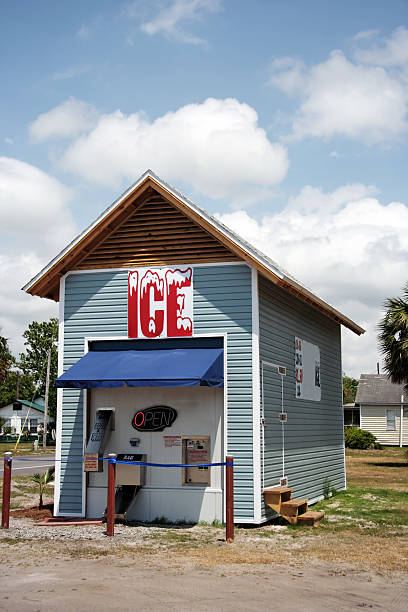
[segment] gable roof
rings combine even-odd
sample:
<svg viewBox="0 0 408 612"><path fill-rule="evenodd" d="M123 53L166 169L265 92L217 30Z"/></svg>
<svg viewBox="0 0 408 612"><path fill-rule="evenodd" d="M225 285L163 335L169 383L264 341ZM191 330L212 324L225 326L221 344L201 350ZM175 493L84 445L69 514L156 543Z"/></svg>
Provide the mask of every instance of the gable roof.
<svg viewBox="0 0 408 612"><path fill-rule="evenodd" d="M87 228L62 251L29 282L23 288L27 293L59 301L59 282L60 278L80 265L90 253L94 252L100 242L109 236L141 206L153 190L159 194L176 209L199 226L239 260L245 261L256 268L258 272L279 286L318 309L330 318L335 320L359 335L364 333L364 329L304 287L275 262L239 236L206 211L189 200L174 188L167 184L149 169Z"/></svg>
<svg viewBox="0 0 408 612"><path fill-rule="evenodd" d="M37 403L43 398L37 398L35 402L31 402L26 400L18 399L17 401L24 405L28 407L36 410L43 413L45 412L45 408L44 404Z"/></svg>
<svg viewBox="0 0 408 612"><path fill-rule="evenodd" d="M44 413L45 409L44 402L44 398L40 397L37 397L34 403L27 400L21 399L19 398L10 404L6 405L1 408L8 408L14 405L14 403L18 402L27 407L38 411L42 413Z"/></svg>
<svg viewBox="0 0 408 612"><path fill-rule="evenodd" d="M388 404L398 405L401 404L401 396L404 395L406 400L406 392L404 393L404 384L395 384L384 374L361 374L356 396L355 401L356 404L377 404L381 405Z"/></svg>

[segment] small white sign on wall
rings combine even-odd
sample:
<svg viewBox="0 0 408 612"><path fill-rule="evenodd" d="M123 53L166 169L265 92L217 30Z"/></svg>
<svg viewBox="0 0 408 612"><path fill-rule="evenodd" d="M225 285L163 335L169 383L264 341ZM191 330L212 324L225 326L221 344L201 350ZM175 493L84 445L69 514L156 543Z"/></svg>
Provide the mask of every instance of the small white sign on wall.
<svg viewBox="0 0 408 612"><path fill-rule="evenodd" d="M295 336L295 395L297 399L301 399L315 401L321 401L321 396L320 356L320 351L318 346L310 343Z"/></svg>

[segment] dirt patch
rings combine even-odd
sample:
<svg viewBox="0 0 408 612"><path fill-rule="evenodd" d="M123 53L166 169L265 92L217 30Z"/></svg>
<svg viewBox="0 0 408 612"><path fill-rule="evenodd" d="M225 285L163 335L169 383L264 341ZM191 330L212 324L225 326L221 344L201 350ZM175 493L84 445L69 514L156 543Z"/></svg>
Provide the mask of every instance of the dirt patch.
<svg viewBox="0 0 408 612"><path fill-rule="evenodd" d="M10 510L10 516L18 518L29 518L37 521L52 517L53 515L53 504L45 504L41 510L37 506L21 508L16 510Z"/></svg>
<svg viewBox="0 0 408 612"><path fill-rule="evenodd" d="M0 609L12 612L27 612L43 610L83 611L91 612L111 610L150 612L154 610L189 611L193 608L200 612L219 610L223 612L248 612L273 609L291 612L324 612L331 610L338 612L368 608L401 612L406 609L408 578L397 573L387 576L371 572L359 572L347 564L310 563L305 569L292 566L283 567L273 562L251 566L238 564L230 565L220 564L212 568L194 568L186 555L183 565L177 567L153 564L146 559L124 557L120 559L106 558L102 562L86 559L56 559L44 570L38 565L28 567L13 557L14 548L0 567Z"/></svg>

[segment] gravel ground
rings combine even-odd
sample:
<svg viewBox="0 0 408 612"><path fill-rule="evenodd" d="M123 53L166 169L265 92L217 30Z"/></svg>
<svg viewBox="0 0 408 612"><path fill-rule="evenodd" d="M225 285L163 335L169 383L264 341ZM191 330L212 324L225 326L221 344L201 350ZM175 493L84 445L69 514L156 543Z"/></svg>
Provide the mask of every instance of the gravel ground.
<svg viewBox="0 0 408 612"><path fill-rule="evenodd" d="M61 612L102 612L115 610L149 612L159 610L210 612L257 612L261 609L274 609L290 612L347 612L364 608L396 612L405 612L408 595L408 575L397 572L364 571L344 562L331 563L309 558L296 558L310 542L325 541L324 536L307 532L294 538L285 526L266 526L260 529L237 529L234 544L225 543L225 530L211 526L175 527L116 525L114 538L106 537L105 525L53 526L38 526L30 519L11 517L10 530L0 530L0 552L3 562L0 566L0 610L15 612Z"/></svg>

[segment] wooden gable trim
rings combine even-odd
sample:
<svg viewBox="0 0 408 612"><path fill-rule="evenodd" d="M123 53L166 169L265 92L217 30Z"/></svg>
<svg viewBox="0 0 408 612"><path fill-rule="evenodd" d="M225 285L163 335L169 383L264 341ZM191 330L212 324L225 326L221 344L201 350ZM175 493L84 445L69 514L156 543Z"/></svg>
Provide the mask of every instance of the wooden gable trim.
<svg viewBox="0 0 408 612"><path fill-rule="evenodd" d="M140 208L155 191L178 210L184 214L217 240L235 255L245 251L238 249L232 249L233 241L229 240L221 240L222 236L221 232L214 232L214 227L209 223L204 221L201 216L197 214L153 180L149 175L145 180L132 191L106 216L87 233L45 273L26 291L32 295L37 295L57 301L59 300L59 279L70 271L81 268L81 263L95 250L102 240L105 240L132 216L136 209ZM220 258L216 256L212 258L203 258L201 262L215 262ZM236 260L232 257L223 259L225 261ZM176 257L174 263L178 263L181 257Z"/></svg>
<svg viewBox="0 0 408 612"><path fill-rule="evenodd" d="M347 327L360 336L365 330L277 269L273 270L273 265L262 261L263 257L257 254L255 249L251 252L251 247L241 246L237 238L228 236L229 232L227 228L223 231L214 223L205 217L205 210L202 215L193 205L190 206L154 178L149 173L143 180L119 200L117 205L106 211L100 221L95 223L81 238L47 269L35 280L25 288L28 293L45 297L58 301L59 297L59 279L72 269L80 269L81 264L97 247L101 240L105 240L122 224L156 191L168 202L212 236L238 259L247 262L250 266L255 267L260 274L291 293L301 300L311 305L333 320ZM220 261L218 255L213 262ZM173 263L180 263L179 259Z"/></svg>
<svg viewBox="0 0 408 612"><path fill-rule="evenodd" d="M129 216L105 239L100 241L74 269L88 270L102 268L130 268L148 265L153 266L180 264L211 263L237 261L238 257L209 232L194 221L166 198L153 189L151 195Z"/></svg>
<svg viewBox="0 0 408 612"><path fill-rule="evenodd" d="M280 277L272 272L265 266L264 266L259 262L255 262L253 257L243 248L215 227L211 223L189 208L182 202L174 197L172 194L168 192L159 185L155 185L155 189L192 219L199 225L205 229L214 236L227 248L237 255L238 258L243 260L255 267L269 278L273 279L276 284Z"/></svg>

